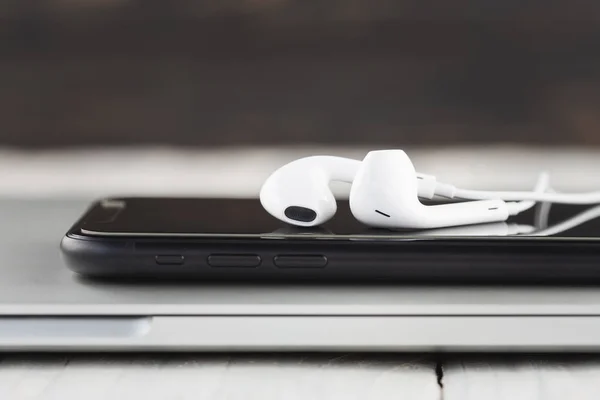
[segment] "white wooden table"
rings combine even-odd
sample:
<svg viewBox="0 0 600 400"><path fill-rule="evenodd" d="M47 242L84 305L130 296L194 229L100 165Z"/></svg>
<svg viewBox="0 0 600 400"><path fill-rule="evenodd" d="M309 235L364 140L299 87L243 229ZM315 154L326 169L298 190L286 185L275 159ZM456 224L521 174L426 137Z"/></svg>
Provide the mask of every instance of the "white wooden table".
<svg viewBox="0 0 600 400"><path fill-rule="evenodd" d="M473 355L440 357L439 361L428 355L299 354L205 355L201 354L147 355L133 354L111 355L5 355L0 358L0 399L53 399L126 400L141 398L148 400L163 399L255 399L259 400L282 399L327 399L362 400L366 399L465 400L574 399L583 400L600 398L600 356L523 356Z"/></svg>
<svg viewBox="0 0 600 400"><path fill-rule="evenodd" d="M349 354L319 355L281 355L273 354L251 355L179 355L4 355L0 363L0 399L53 399L120 400L143 399L147 400L170 399L186 400L223 399L255 399L259 400L282 399L338 399L342 400L391 399L440 399L441 394L435 371L435 363L426 357L393 355L380 355L376 356Z"/></svg>
<svg viewBox="0 0 600 400"><path fill-rule="evenodd" d="M443 374L443 399L448 400L478 400L485 399L494 400L509 399L514 400L529 399L552 400L567 399L590 400L600 398L600 355L555 355L551 356L535 355L510 356L506 355L479 355L475 356L448 357L442 364Z"/></svg>

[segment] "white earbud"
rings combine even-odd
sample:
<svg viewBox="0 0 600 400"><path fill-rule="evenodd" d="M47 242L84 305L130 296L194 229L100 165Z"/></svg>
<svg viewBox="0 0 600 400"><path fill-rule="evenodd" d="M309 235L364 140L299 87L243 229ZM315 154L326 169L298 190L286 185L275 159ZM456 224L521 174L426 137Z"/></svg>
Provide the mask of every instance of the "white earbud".
<svg viewBox="0 0 600 400"><path fill-rule="evenodd" d="M329 184L333 181L352 183L350 194L350 206L353 214L360 221L369 226L394 229L398 228L427 229L505 221L511 215L516 215L533 207L536 198L545 198L549 177L542 173L534 192L522 192L522 202L508 203L499 199L495 199L429 206L422 204L418 198L431 199L436 196L450 199L454 197L477 200L463 194L464 190L445 183L438 182L434 176L416 173L412 163L403 150L381 150L369 152L363 161L333 156L315 156L299 159L283 166L268 177L260 190L260 200L265 210L278 219L293 225L307 227L320 225L332 218L337 210L337 205ZM477 192L478 196L489 195L485 192Z"/></svg>
<svg viewBox="0 0 600 400"><path fill-rule="evenodd" d="M333 217L337 209L337 205L333 194L329 186L330 182L337 181L352 183L362 165L361 161L347 158L331 156L312 156L297 160L285 165L274 172L265 182L260 191L260 200L265 210L279 220L298 226L314 226L322 224ZM411 178L414 188L415 200L417 195L423 198L432 199L436 193L436 180L433 176L422 174L417 174L413 171Z"/></svg>
<svg viewBox="0 0 600 400"><path fill-rule="evenodd" d="M369 226L375 227L396 229L400 228L427 229L486 223L506 221L511 213L506 203L501 200L487 200L429 206L423 204L419 201L416 172L412 163L404 151L400 150L382 150L368 153L354 179L350 194L350 207L353 214L359 221Z"/></svg>

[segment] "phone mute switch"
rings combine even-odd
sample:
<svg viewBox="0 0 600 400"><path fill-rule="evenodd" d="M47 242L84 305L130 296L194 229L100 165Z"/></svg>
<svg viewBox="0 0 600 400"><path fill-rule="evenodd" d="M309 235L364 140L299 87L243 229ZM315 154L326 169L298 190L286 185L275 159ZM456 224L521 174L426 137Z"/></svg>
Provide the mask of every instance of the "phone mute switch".
<svg viewBox="0 0 600 400"><path fill-rule="evenodd" d="M185 259L184 256L180 255L157 255L155 258L156 263L159 265L180 265L184 264Z"/></svg>

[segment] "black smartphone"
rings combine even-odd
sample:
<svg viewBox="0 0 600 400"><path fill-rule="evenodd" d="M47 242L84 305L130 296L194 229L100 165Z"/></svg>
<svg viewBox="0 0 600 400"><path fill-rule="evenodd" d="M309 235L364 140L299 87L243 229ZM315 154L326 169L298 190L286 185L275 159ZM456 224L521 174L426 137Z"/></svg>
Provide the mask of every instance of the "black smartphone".
<svg viewBox="0 0 600 400"><path fill-rule="evenodd" d="M95 202L63 238L61 248L66 265L75 272L91 277L226 280L251 281L285 280L292 281L324 281L469 282L554 282L559 283L600 281L600 219L600 208L554 205L551 210L546 204L507 222L422 231L372 229L362 225L353 218L347 201L339 201L336 216L323 226L312 228L293 227L277 220L264 211L258 199L194 198L113 198Z"/></svg>

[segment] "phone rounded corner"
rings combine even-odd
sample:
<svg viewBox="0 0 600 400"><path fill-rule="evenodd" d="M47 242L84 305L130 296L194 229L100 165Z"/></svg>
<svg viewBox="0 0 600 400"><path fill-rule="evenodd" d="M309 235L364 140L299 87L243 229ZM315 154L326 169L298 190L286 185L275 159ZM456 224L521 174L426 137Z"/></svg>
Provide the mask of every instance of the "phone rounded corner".
<svg viewBox="0 0 600 400"><path fill-rule="evenodd" d="M86 238L79 237L72 232L67 232L60 241L59 248L60 257L64 265L71 271L83 276L92 277L98 277L114 275L120 271L119 265L115 265L108 260L119 260L126 259L130 252L130 247L128 242L118 242L103 240L86 240Z"/></svg>

